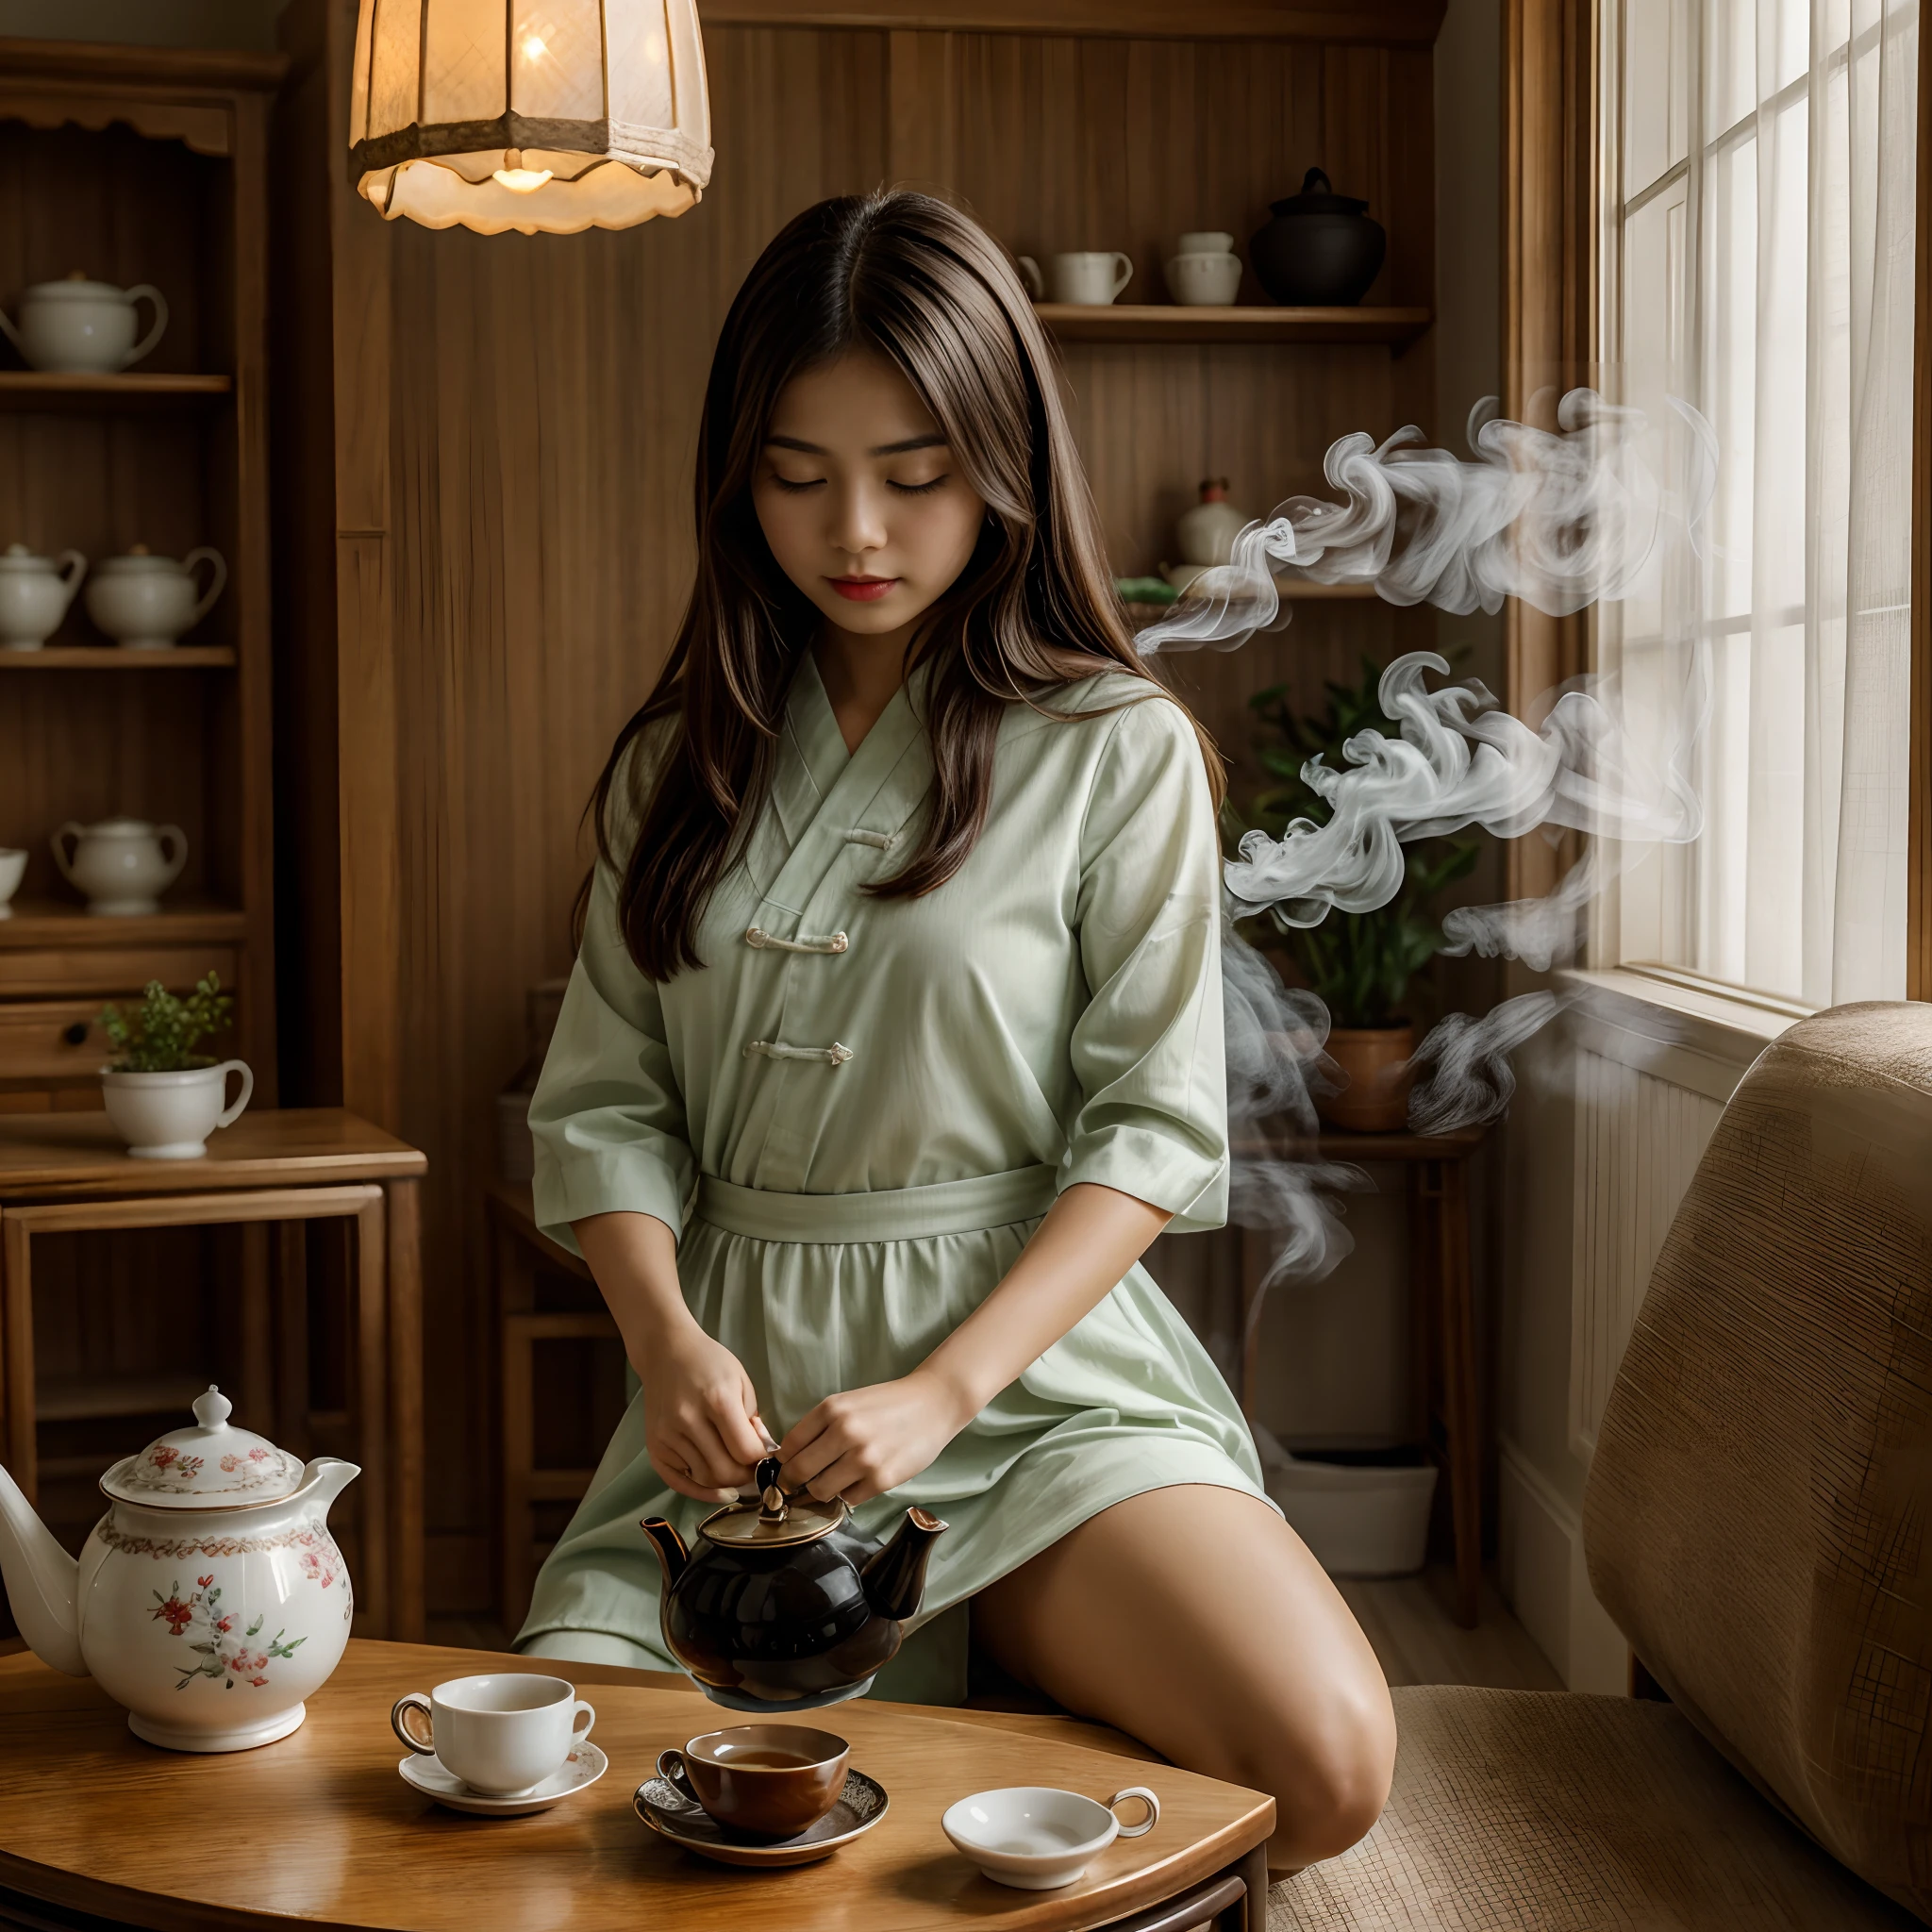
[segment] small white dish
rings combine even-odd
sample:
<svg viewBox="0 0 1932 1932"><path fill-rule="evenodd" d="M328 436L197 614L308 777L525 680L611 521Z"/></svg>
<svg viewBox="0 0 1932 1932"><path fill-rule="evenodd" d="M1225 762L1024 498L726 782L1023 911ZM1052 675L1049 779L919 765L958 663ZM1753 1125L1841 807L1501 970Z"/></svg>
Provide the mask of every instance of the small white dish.
<svg viewBox="0 0 1932 1932"><path fill-rule="evenodd" d="M949 1839L991 1881L1017 1889L1048 1890L1074 1883L1116 1837L1135 1838L1149 1832L1159 1820L1158 1797L1144 1786L1124 1789L1103 1804L1077 1793L1054 1788L1022 1787L983 1791L958 1801L944 1812L941 1825ZM1147 1812L1144 1822L1123 1826L1115 1809L1129 1799L1141 1800Z"/></svg>
<svg viewBox="0 0 1932 1932"><path fill-rule="evenodd" d="M545 1810L596 1782L608 1768L608 1758L596 1744L582 1740L575 1746L562 1767L533 1789L518 1795L504 1797L475 1791L452 1774L434 1757L412 1754L399 1762L398 1770L405 1782L423 1794L453 1810L487 1816L517 1816Z"/></svg>

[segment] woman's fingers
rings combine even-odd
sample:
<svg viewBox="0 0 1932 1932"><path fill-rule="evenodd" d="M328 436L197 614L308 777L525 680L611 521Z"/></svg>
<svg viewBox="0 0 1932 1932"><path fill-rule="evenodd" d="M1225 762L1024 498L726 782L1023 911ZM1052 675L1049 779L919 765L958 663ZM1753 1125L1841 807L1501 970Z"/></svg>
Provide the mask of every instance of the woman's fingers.
<svg viewBox="0 0 1932 1932"><path fill-rule="evenodd" d="M709 1417L724 1448L735 1462L743 1466L744 1474L732 1480L750 1482L755 1465L767 1452L765 1431L754 1421L757 1411L757 1396L747 1378L741 1377L741 1388L736 1391L720 1391L711 1400Z"/></svg>
<svg viewBox="0 0 1932 1932"><path fill-rule="evenodd" d="M730 1491L710 1486L693 1473L691 1464L695 1452L681 1441L669 1439L656 1442L646 1442L652 1467L672 1490L693 1500L714 1503L732 1500Z"/></svg>

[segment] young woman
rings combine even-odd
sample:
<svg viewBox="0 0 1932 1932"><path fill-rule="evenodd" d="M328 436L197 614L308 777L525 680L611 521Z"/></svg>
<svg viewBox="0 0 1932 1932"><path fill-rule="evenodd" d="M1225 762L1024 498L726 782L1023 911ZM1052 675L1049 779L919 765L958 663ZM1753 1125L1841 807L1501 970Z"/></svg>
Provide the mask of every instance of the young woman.
<svg viewBox="0 0 1932 1932"><path fill-rule="evenodd" d="M753 268L724 324L705 401L696 475L697 585L657 691L621 733L593 801L599 841L578 959L533 1108L538 1220L590 1262L641 1385L579 1510L541 1573L520 1645L529 1655L662 1668L658 1563L638 1524L662 1513L689 1537L776 1438L786 1485L847 1499L862 1530L879 1535L915 1502L949 1520L928 1570L925 1616L877 1692L941 1701L963 1692L965 1629L1011 1675L1200 1771L1274 1793L1280 1811L1270 1863L1288 1869L1343 1850L1378 1816L1393 1768L1393 1713L1373 1653L1324 1574L1265 1497L1251 1440L1227 1388L1138 1259L1158 1232L1221 1225L1228 1185L1219 965L1218 763L1184 711L1141 668L1108 578L1095 515L1031 304L998 247L944 203L902 192L824 203L791 222Z"/></svg>

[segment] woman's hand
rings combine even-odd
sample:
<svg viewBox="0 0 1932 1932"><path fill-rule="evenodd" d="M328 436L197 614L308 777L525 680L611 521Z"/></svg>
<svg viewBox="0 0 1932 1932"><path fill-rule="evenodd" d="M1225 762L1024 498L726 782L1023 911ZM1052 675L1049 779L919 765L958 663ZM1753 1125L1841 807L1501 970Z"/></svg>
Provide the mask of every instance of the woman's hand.
<svg viewBox="0 0 1932 1932"><path fill-rule="evenodd" d="M753 1464L774 1446L758 1414L758 1397L749 1377L732 1352L708 1336L688 1309L679 1283L675 1235L666 1224L648 1214L614 1211L581 1219L572 1224L581 1250L613 1315L642 1389L647 1448L653 1467L675 1491L695 1500L720 1503L755 1480Z"/></svg>
<svg viewBox="0 0 1932 1932"><path fill-rule="evenodd" d="M938 1378L922 1369L897 1380L840 1392L824 1399L792 1427L777 1449L787 1488L804 1487L823 1501L838 1496L856 1507L912 1478L926 1469L971 1417Z"/></svg>
<svg viewBox="0 0 1932 1932"><path fill-rule="evenodd" d="M754 1482L754 1463L769 1451L769 1437L758 1416L758 1394L736 1357L687 1316L682 1324L672 1323L655 1332L634 1361L642 1388L647 1449L653 1467L675 1491L700 1501L724 1502Z"/></svg>

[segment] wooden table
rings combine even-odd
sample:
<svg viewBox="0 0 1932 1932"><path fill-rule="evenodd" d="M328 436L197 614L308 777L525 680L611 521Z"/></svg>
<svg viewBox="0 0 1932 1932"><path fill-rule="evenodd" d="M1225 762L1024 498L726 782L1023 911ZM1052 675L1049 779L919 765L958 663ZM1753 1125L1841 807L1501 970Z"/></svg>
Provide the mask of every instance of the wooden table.
<svg viewBox="0 0 1932 1932"><path fill-rule="evenodd" d="M924 1709L861 1700L815 1717L853 1741L853 1762L885 1785L891 1808L875 1830L822 1863L791 1871L746 1871L708 1864L658 1840L633 1814L630 1797L661 1749L718 1724L723 1714L679 1677L358 1640L292 1737L252 1753L208 1757L165 1753L133 1739L120 1711L91 1680L65 1678L25 1655L0 1659L0 1926L140 1926L154 1932L318 1926L405 1932L496 1932L494 1928L702 1932L934 1932L965 1924L1005 1932L1175 1932L1211 1922L1224 1932L1263 1932L1271 1798L1160 1764L1112 1733L1067 1721ZM441 1810L402 1782L388 1713L394 1697L472 1671L567 1672L597 1708L594 1737L611 1761L599 1784L549 1812L515 1819L473 1818ZM1147 1783L1162 1800L1161 1822L1143 1838L1117 1840L1074 1886L1048 1893L1012 1890L984 1880L940 1831L944 1805L974 1790L1043 1781L1104 1797L1127 1784Z"/></svg>
<svg viewBox="0 0 1932 1932"><path fill-rule="evenodd" d="M1264 1140L1236 1144L1235 1156L1262 1154L1290 1160L1404 1165L1407 1175L1411 1355L1411 1439L1437 1459L1448 1478L1454 1537L1457 1620L1470 1629L1478 1623L1482 1567L1481 1493L1482 1424L1476 1372L1467 1184L1468 1159L1485 1141L1487 1129L1474 1126L1442 1136L1325 1130L1314 1142ZM1260 1282L1274 1256L1269 1230L1243 1230L1242 1335L1240 1396L1244 1412L1253 1417L1257 1390L1259 1324L1249 1319Z"/></svg>
<svg viewBox="0 0 1932 1932"><path fill-rule="evenodd" d="M362 1466L354 1494L365 1533L357 1561L358 1625L384 1635L420 1636L423 1612L423 1459L421 1284L417 1188L427 1162L422 1153L343 1109L255 1109L209 1138L208 1158L187 1162L131 1158L103 1112L0 1116L0 1440L10 1473L31 1498L36 1493L40 1405L34 1340L33 1241L49 1234L239 1223L245 1231L236 1417L300 1456L338 1449ZM325 1217L353 1221L355 1262L350 1317L351 1409L341 1414L315 1411L308 1400L308 1327L303 1222ZM159 1399L150 1380L124 1399L147 1414ZM114 1413L111 1379L104 1377L90 1413ZM269 1249L272 1227L279 1238L271 1296Z"/></svg>

